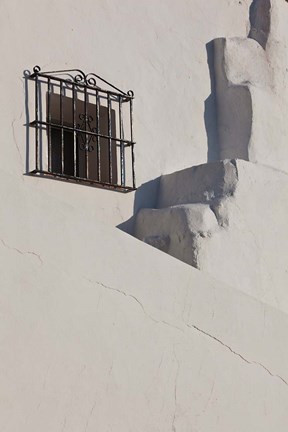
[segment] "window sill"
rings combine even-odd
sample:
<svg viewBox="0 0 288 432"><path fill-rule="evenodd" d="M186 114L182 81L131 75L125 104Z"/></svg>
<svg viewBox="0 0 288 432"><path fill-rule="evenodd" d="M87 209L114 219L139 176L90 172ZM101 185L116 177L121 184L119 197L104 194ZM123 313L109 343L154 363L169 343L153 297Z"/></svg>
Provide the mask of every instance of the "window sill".
<svg viewBox="0 0 288 432"><path fill-rule="evenodd" d="M76 177L58 173L52 173L47 171L39 170L34 170L30 172L29 171L28 175L42 177L47 178L51 178L62 181L67 181L72 183L76 183L83 184L106 189L117 191L124 193L130 192L136 190L137 188L127 186L123 186L116 184L112 184L80 177Z"/></svg>

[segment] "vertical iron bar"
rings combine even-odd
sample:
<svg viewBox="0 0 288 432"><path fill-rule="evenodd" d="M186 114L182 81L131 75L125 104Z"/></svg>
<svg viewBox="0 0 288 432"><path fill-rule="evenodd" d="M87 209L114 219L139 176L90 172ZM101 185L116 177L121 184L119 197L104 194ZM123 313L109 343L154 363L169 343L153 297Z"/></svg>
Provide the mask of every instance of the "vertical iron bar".
<svg viewBox="0 0 288 432"><path fill-rule="evenodd" d="M38 127L39 117L38 95L38 76L36 72L35 79L35 127L35 167L38 172L39 168L39 131Z"/></svg>
<svg viewBox="0 0 288 432"><path fill-rule="evenodd" d="M111 100L109 92L107 95L108 114L108 127L109 145L109 158L108 156L109 164L109 180L112 185L113 180L112 163L112 151L111 126Z"/></svg>
<svg viewBox="0 0 288 432"><path fill-rule="evenodd" d="M87 116L88 118L87 111L87 89L85 85L84 90L84 114L85 118L84 122L85 126L85 165L85 177L88 178L89 178L89 168L88 149L88 136L86 132L87 130Z"/></svg>
<svg viewBox="0 0 288 432"><path fill-rule="evenodd" d="M132 178L133 188L137 187L136 186L135 177L135 172L134 165L135 161L134 156L134 147L133 128L133 99L131 96L130 101L130 128L131 146L132 165Z"/></svg>
<svg viewBox="0 0 288 432"><path fill-rule="evenodd" d="M96 90L96 129L97 139L96 137L97 142L96 147L97 145L97 180L100 181L101 181L101 154L99 138L100 128L100 99L98 90Z"/></svg>
<svg viewBox="0 0 288 432"><path fill-rule="evenodd" d="M49 76L48 79L47 83L48 87L48 98L47 102L48 118L48 172L51 172L52 170L52 160L51 141L51 80Z"/></svg>
<svg viewBox="0 0 288 432"><path fill-rule="evenodd" d="M72 87L72 111L73 131L73 138L74 158L74 175L76 178L77 174L77 138L75 128L76 130L76 96L75 85L73 82Z"/></svg>
<svg viewBox="0 0 288 432"><path fill-rule="evenodd" d="M135 173L135 169L134 167L135 163L134 148L134 144L132 144L131 148L132 164L132 182L133 188L136 188Z"/></svg>
<svg viewBox="0 0 288 432"><path fill-rule="evenodd" d="M119 119L120 139L120 161L121 181L121 186L124 186L125 184L125 157L124 153L125 149L125 146L122 140L124 139L123 128L123 122L122 103L122 97L123 96L119 95Z"/></svg>
<svg viewBox="0 0 288 432"><path fill-rule="evenodd" d="M61 131L61 173L64 174L64 132L63 125L64 127L63 116L63 83L61 80L60 85L60 113Z"/></svg>

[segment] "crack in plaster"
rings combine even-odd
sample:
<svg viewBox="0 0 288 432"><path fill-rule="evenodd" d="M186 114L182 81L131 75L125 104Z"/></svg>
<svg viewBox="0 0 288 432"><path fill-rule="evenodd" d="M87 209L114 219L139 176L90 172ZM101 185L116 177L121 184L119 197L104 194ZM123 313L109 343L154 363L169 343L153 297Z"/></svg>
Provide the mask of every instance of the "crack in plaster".
<svg viewBox="0 0 288 432"><path fill-rule="evenodd" d="M18 152L21 163L21 166L23 166L23 161L22 157L17 141L15 133L15 129L14 125L16 121L15 117L11 124L12 130L13 140L15 144L17 151ZM22 114L21 112L20 118L21 120Z"/></svg>
<svg viewBox="0 0 288 432"><path fill-rule="evenodd" d="M161 367L163 362L164 357L164 353L162 353L161 359L158 366L158 371Z"/></svg>
<svg viewBox="0 0 288 432"><path fill-rule="evenodd" d="M215 379L212 384L209 396L204 408L203 407L202 414L204 414L205 413L208 407L211 400L212 400L212 396L214 391L215 383Z"/></svg>
<svg viewBox="0 0 288 432"><path fill-rule="evenodd" d="M67 417L64 418L66 419L64 419L62 427L61 432L64 432L66 428L67 422Z"/></svg>
<svg viewBox="0 0 288 432"><path fill-rule="evenodd" d="M141 308L144 314L150 318L154 323L159 323L159 321L155 320L152 316L147 313L144 307L140 301L134 296L123 291L122 291L119 289L108 286L98 281L92 281L91 279L87 279L91 284L95 283L100 286L108 290L116 292L126 297L129 297L136 301Z"/></svg>
<svg viewBox="0 0 288 432"><path fill-rule="evenodd" d="M175 432L176 432L176 428L175 424L177 412L178 403L177 400L177 394L178 380L180 368L180 363L176 355L175 348L175 344L173 347L173 352L175 360L176 360L177 366L176 374L174 384L174 413L172 421L172 431Z"/></svg>
<svg viewBox="0 0 288 432"><path fill-rule="evenodd" d="M118 212L121 219L121 222L124 222L125 219L124 218L121 211L118 202L115 207Z"/></svg>
<svg viewBox="0 0 288 432"><path fill-rule="evenodd" d="M141 308L144 314L151 320L155 323L158 324L163 324L170 327L182 332L184 332L182 328L173 325L163 320L157 320L150 315L146 310L143 305L136 297L131 294L127 294L127 293L119 289L108 286L98 281L93 281L90 279L85 278L87 281L93 284L95 283L100 286L110 291L113 291L118 293L126 297L128 297L134 300Z"/></svg>
<svg viewBox="0 0 288 432"><path fill-rule="evenodd" d="M10 250L13 250L22 255L26 255L27 254L37 257L37 258L40 262L42 266L43 265L43 261L39 254L36 253L32 251L22 251L16 248L10 246L2 239L0 239L0 240L4 247Z"/></svg>
<svg viewBox="0 0 288 432"><path fill-rule="evenodd" d="M272 377L277 378L283 382L288 387L288 382L283 378L280 375L274 374L265 366L259 362L249 360L239 353L233 350L230 346L226 344L216 337L201 329L195 325L191 325L184 323L188 328L193 329L205 335L211 339L218 343L230 351L234 355L240 358L241 360L250 365L256 365L261 367L265 371ZM144 314L152 321L157 324L163 324L182 332L185 331L179 327L173 325L163 320L157 320L148 314L146 310L140 301L134 296L118 289L110 287L98 281L93 281L89 279L85 279L89 282L93 284L95 283L104 288L118 293L126 297L132 298L141 308ZM174 430L172 424L172 431L175 432L175 427ZM175 424L175 418L174 421Z"/></svg>
<svg viewBox="0 0 288 432"><path fill-rule="evenodd" d="M97 404L97 402L96 400L91 408L89 415L86 422L84 432L86 432L88 429L89 424L92 416Z"/></svg>
<svg viewBox="0 0 288 432"><path fill-rule="evenodd" d="M283 378L277 374L273 374L270 370L261 363L260 362L252 361L249 360L239 353L235 351L228 345L223 342L219 339L194 325L185 324L188 326L186 327L192 328L212 339L220 344L227 349L233 354L240 358L241 359L246 363L252 365L257 365L261 367L263 369L272 377L278 378L280 380L287 386L288 386L288 382Z"/></svg>

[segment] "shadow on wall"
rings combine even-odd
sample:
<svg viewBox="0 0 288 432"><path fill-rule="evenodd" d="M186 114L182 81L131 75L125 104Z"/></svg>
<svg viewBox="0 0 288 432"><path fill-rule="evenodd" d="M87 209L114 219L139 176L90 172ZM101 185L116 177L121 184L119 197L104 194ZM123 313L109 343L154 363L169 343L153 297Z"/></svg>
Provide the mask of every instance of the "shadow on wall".
<svg viewBox="0 0 288 432"><path fill-rule="evenodd" d="M136 190L135 195L134 205L133 212L133 216L126 221L118 225L117 228L131 235L134 235L134 227L135 221L138 211L142 208L156 208L157 206L158 193L160 180L160 177L152 180L148 182L143 184Z"/></svg>
<svg viewBox="0 0 288 432"><path fill-rule="evenodd" d="M249 13L250 27L250 31L248 37L249 38L253 39L259 43L265 51L270 32L271 24L270 9L271 11L271 0L254 0L250 6Z"/></svg>
<svg viewBox="0 0 288 432"><path fill-rule="evenodd" d="M207 58L208 68L209 66L210 79L211 93L204 103L205 107L204 114L204 118L207 137L207 144L208 148L207 155L207 162L219 160L219 145L218 141L217 118L216 89L216 85L214 67L214 42L213 40L206 44Z"/></svg>
<svg viewBox="0 0 288 432"><path fill-rule="evenodd" d="M214 66L214 46L213 41L206 44L207 58L208 68L209 66L211 93L205 101L205 105L204 118L207 137L208 150L207 153L207 162L219 160L218 132L217 127L216 88ZM155 179L141 185L136 191L134 204L133 215L131 218L116 227L132 236L134 233L134 226L138 211L143 208L157 208L158 191L159 189L160 177Z"/></svg>

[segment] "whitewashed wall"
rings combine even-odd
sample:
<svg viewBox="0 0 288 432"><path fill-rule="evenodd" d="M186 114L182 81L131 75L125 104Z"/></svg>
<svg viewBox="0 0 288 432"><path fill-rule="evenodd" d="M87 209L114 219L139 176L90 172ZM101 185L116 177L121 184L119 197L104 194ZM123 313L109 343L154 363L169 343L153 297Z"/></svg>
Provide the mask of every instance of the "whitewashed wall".
<svg viewBox="0 0 288 432"><path fill-rule="evenodd" d="M286 338L288 326L287 315L219 282L122 232L96 223L93 217L86 217L84 225L81 210L71 212L64 204L60 209L56 200L32 193L35 203L30 209L23 201L22 226L30 233L25 245L7 238L0 246L1 272L0 330L1 362L0 377L0 430L11 432L92 431L99 430L117 432L147 431L156 432L164 430L186 432L190 430L248 432L277 430L285 432L287 427L288 379Z"/></svg>
<svg viewBox="0 0 288 432"><path fill-rule="evenodd" d="M2 96L7 102L2 108L9 126L3 135L12 141L11 121L14 121L14 133L23 159L25 152L25 121L22 73L24 69L31 69L37 63L45 70L56 70L68 68L80 68L87 72L95 72L126 91L131 87L135 92L135 137L137 141L136 161L138 185L165 173L207 161L207 136L204 119L205 103L210 94L210 79L207 59L206 44L216 37L229 36L246 36L248 29L248 11L249 1L210 0L206 3L200 0L180 1L103 1L45 1L10 2L3 0L1 4L1 27L3 36L1 57L2 63ZM214 119L209 118L213 110L208 101L207 120L213 123ZM9 165L17 159L15 153L9 156ZM213 134L212 126L209 133ZM19 171L19 166L14 170Z"/></svg>
<svg viewBox="0 0 288 432"><path fill-rule="evenodd" d="M38 64L45 70L79 67L87 72L94 71L121 88L135 90L136 177L138 185L148 182L162 174L207 161L209 140L211 159L215 151L215 114L212 102L208 100L211 90L206 44L217 36L247 36L249 0L137 1L15 1L1 0L1 82L0 251L1 255L0 338L0 430L5 432L104 431L182 431L285 431L287 424L287 349L283 344L288 326L286 315L202 275L197 271L119 231L114 227L132 217L134 206L149 204L153 197L150 188L136 196L49 180L24 176L26 155L25 100L23 71ZM205 100L208 135L205 126Z"/></svg>

